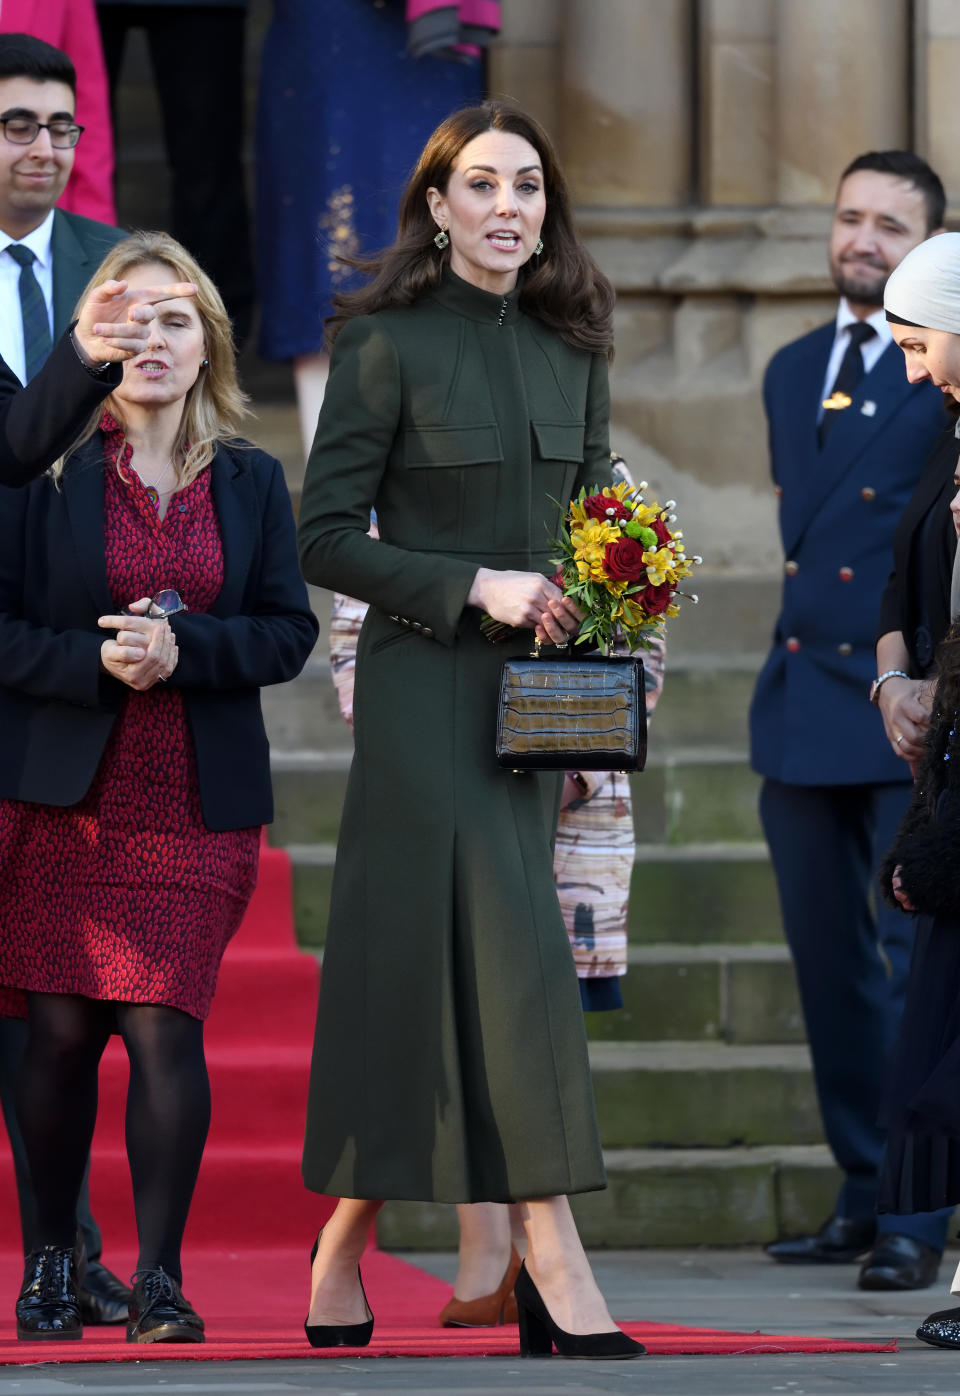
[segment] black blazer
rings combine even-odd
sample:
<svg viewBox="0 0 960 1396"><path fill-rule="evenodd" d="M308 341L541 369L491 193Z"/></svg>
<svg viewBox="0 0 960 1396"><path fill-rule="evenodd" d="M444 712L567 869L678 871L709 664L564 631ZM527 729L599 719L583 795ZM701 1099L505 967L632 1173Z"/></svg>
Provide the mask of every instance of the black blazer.
<svg viewBox="0 0 960 1396"><path fill-rule="evenodd" d="M882 597L877 631L878 637L900 630L911 657L913 676L922 677L932 668L935 649L949 628L952 567L958 540L948 504L958 490L953 483L960 450L952 421L938 438L895 532L893 544L894 565Z"/></svg>
<svg viewBox="0 0 960 1396"><path fill-rule="evenodd" d="M65 334L56 343L45 365L26 387L0 357L0 486L20 486L41 473L70 446L86 425L91 413L122 379L122 364L113 365L102 375L94 376L83 364Z"/></svg>
<svg viewBox="0 0 960 1396"><path fill-rule="evenodd" d="M69 461L59 489L47 475L20 491L0 490L0 797L65 807L77 803L89 790L115 719L131 690L101 670L99 616L115 611L107 584L104 539L104 465L100 433ZM224 830L268 823L273 816L268 744L260 707L259 687L295 678L311 652L319 630L298 568L292 511L280 463L260 450L220 446L210 468L224 554L224 582L210 613L173 617L180 659L168 685L182 689L195 752L204 820L211 829Z"/></svg>

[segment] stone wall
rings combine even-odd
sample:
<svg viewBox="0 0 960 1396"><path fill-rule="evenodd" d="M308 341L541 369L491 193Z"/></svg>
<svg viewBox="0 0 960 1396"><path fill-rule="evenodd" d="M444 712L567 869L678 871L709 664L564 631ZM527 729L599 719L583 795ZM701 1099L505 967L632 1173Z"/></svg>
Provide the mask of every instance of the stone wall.
<svg viewBox="0 0 960 1396"><path fill-rule="evenodd" d="M505 29L491 60L491 93L510 95L536 113L557 140L589 245L618 289L613 440L645 477L680 504L686 535L718 580L764 583L779 574L780 558L759 394L763 368L775 348L831 316L835 303L826 263L826 242L837 175L849 160L866 149L908 145L928 157L944 179L952 205L960 204L960 152L952 110L960 83L960 4L951 0L525 0L504 4ZM763 644L756 626L737 641L751 650Z"/></svg>

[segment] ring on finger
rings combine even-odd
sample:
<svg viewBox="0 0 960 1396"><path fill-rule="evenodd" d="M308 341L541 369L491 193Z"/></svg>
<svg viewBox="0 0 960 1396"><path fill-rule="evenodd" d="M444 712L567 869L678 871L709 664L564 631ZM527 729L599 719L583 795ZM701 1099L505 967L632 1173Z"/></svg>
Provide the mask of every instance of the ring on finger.
<svg viewBox="0 0 960 1396"><path fill-rule="evenodd" d="M904 738L902 733L896 737L896 743L898 746L903 742Z"/></svg>

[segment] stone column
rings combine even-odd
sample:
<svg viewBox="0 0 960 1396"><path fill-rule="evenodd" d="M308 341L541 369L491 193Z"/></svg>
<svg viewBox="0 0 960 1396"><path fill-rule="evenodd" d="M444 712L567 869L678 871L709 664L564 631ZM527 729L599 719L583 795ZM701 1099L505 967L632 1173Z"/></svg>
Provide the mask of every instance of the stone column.
<svg viewBox="0 0 960 1396"><path fill-rule="evenodd" d="M915 92L914 113L915 147L931 164L943 180L950 204L960 202L960 142L957 135L956 106L960 85L960 7L952 0L917 0L915 12Z"/></svg>
<svg viewBox="0 0 960 1396"><path fill-rule="evenodd" d="M707 204L761 205L773 203L777 193L775 147L776 109L776 0L702 0L700 26L700 199Z"/></svg>
<svg viewBox="0 0 960 1396"><path fill-rule="evenodd" d="M577 204L625 207L641 205L666 206L688 204L692 191L693 56L690 52L692 20L690 0L657 0L651 4L632 0L565 0L561 106L565 166Z"/></svg>
<svg viewBox="0 0 960 1396"><path fill-rule="evenodd" d="M839 173L852 158L866 150L905 146L908 141L909 33L907 0L777 0L777 182L779 203L832 203Z"/></svg>
<svg viewBox="0 0 960 1396"><path fill-rule="evenodd" d="M563 0L521 0L519 4L503 5L501 36L491 48L488 71L488 88L490 96L510 98L541 122L555 142L560 142L559 98Z"/></svg>

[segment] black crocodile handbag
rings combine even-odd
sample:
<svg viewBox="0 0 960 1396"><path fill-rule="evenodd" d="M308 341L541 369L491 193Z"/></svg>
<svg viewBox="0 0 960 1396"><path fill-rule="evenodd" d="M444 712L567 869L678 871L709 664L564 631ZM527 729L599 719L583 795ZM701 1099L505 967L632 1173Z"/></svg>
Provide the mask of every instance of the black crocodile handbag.
<svg viewBox="0 0 960 1396"><path fill-rule="evenodd" d="M638 658L586 654L568 658L543 659L535 655L504 660L501 672L497 718L496 757L499 764L518 772L528 770L611 770L627 772L643 770L646 758L647 730L643 665Z"/></svg>

